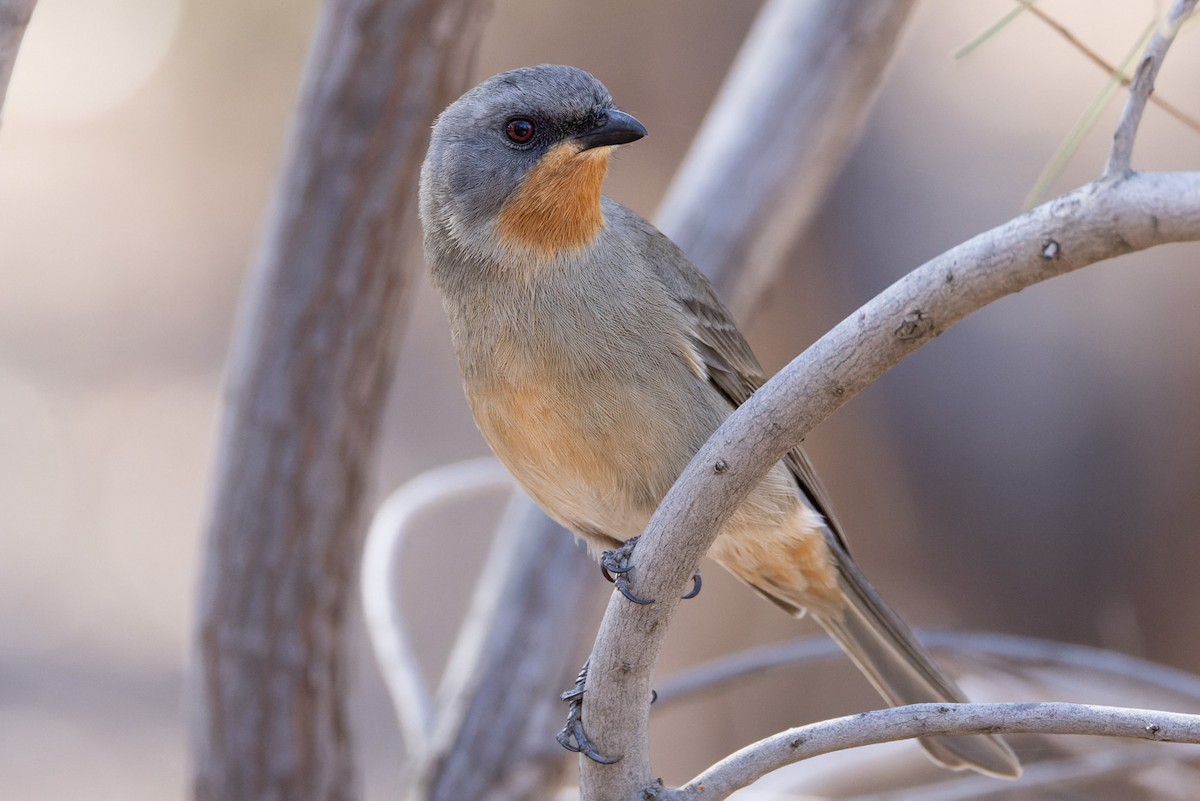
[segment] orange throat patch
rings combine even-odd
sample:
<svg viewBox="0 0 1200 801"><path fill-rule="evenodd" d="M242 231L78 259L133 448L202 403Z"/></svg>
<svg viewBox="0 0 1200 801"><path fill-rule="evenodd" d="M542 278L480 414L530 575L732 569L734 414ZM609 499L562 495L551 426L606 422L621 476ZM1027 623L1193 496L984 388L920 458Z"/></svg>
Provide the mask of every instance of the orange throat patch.
<svg viewBox="0 0 1200 801"><path fill-rule="evenodd" d="M580 247L592 242L605 223L600 204L602 185L606 174L611 147L599 147L578 152L575 144L568 141L555 146L528 172L516 193L504 206L497 219L497 234L503 244L537 248L545 257L563 249Z"/></svg>

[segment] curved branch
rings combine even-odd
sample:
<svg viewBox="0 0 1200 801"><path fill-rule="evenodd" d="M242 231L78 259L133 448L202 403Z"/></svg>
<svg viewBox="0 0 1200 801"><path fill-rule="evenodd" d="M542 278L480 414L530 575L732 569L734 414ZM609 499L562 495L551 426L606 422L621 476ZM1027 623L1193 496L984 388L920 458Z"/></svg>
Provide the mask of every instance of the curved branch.
<svg viewBox="0 0 1200 801"><path fill-rule="evenodd" d="M693 458L653 516L633 557L634 594L660 601L649 605L628 604L618 594L611 598L593 650L585 710L592 738L600 753L623 755L613 766L581 760L582 799L637 799L654 789L648 751L650 679L680 595L722 526L765 474L817 424L915 350L975 310L1026 287L1097 262L1160 244L1200 240L1200 173L1130 174L1116 144L1110 167L1101 178L955 247L902 278L807 349L730 416ZM1170 25L1148 45L1144 64L1137 72L1117 137L1132 139L1158 67L1173 37ZM1178 0L1167 18L1175 23L1189 15L1197 0Z"/></svg>
<svg viewBox="0 0 1200 801"><path fill-rule="evenodd" d="M589 775L607 771L607 797L632 798L649 783L648 732L650 677L678 598L719 529L766 472L819 423L912 352L972 312L1000 298L1040 282L1110 258L1165 243L1200 240L1200 173L1149 173L1090 183L947 251L907 275L858 310L801 354L728 418L693 459L653 517L634 554L634 593L660 602L642 607L611 599L593 653L585 714L599 751L626 755L616 766L583 765L585 798L589 798Z"/></svg>
<svg viewBox="0 0 1200 801"><path fill-rule="evenodd" d="M686 801L719 799L779 768L818 755L860 746L933 735L1010 734L1066 734L1132 738L1152 741L1200 744L1200 716L1160 711L1053 702L1010 704L918 704L875 711L834 719L788 730L764 739L734 753L678 789L662 791L655 797L663 801Z"/></svg>
<svg viewBox="0 0 1200 801"><path fill-rule="evenodd" d="M400 599L398 580L402 550L414 519L418 514L464 496L497 489L513 490L514 483L510 475L494 457L481 457L428 470L410 480L390 494L378 508L368 529L360 567L360 597L363 608L366 633L393 704L408 752L416 752L426 745L433 723L431 699L411 642L408 621Z"/></svg>

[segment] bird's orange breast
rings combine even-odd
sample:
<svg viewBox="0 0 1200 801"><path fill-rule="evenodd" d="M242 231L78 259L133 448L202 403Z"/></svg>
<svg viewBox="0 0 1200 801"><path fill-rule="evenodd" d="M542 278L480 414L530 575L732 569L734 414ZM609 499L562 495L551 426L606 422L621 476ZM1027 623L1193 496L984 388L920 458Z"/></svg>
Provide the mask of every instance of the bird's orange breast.
<svg viewBox="0 0 1200 801"><path fill-rule="evenodd" d="M497 234L502 243L535 248L547 256L561 249L581 247L593 241L605 223L600 204L601 189L607 170L610 147L600 147L579 151L574 143L568 141L552 147L526 175L516 193L504 206L497 219Z"/></svg>

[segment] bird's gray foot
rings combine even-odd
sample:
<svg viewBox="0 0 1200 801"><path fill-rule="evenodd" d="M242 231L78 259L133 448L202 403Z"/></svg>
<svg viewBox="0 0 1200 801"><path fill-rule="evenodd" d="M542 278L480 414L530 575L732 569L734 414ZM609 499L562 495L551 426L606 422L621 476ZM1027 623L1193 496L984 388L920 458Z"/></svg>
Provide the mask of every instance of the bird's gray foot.
<svg viewBox="0 0 1200 801"><path fill-rule="evenodd" d="M569 703L567 723L556 735L556 739L563 747L572 752L579 753L600 764L612 764L618 762L622 757L607 757L599 753L585 733L582 722L582 703L590 662L590 658L580 670L573 688L561 694L561 699Z"/></svg>
<svg viewBox="0 0 1200 801"><path fill-rule="evenodd" d="M632 537L616 549L603 552L600 559L601 571L606 580L612 582L618 591L629 601L641 605L654 603L653 599L644 599L633 594L627 575L631 569L631 557L639 537ZM698 570L693 577L693 588L681 598L685 600L697 597L703 584Z"/></svg>

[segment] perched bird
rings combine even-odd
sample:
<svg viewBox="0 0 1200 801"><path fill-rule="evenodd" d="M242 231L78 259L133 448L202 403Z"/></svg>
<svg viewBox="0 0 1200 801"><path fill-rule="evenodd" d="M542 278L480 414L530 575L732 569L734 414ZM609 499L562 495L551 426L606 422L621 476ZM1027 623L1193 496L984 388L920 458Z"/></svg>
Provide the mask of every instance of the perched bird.
<svg viewBox="0 0 1200 801"><path fill-rule="evenodd" d="M724 419L765 381L763 371L732 317L701 273L678 247L643 218L600 194L612 150L646 135L642 123L616 108L605 86L583 70L544 64L496 75L464 94L438 117L421 174L420 203L426 259L446 309L468 402L484 439L532 498L553 518L581 536L594 551L612 549L638 536L687 463ZM890 704L964 701L964 697L853 563L822 486L804 453L795 449L767 475L723 528L708 555L790 615L809 613L829 632ZM1012 777L1021 769L1010 747L993 735L924 738L921 744L944 767Z"/></svg>

